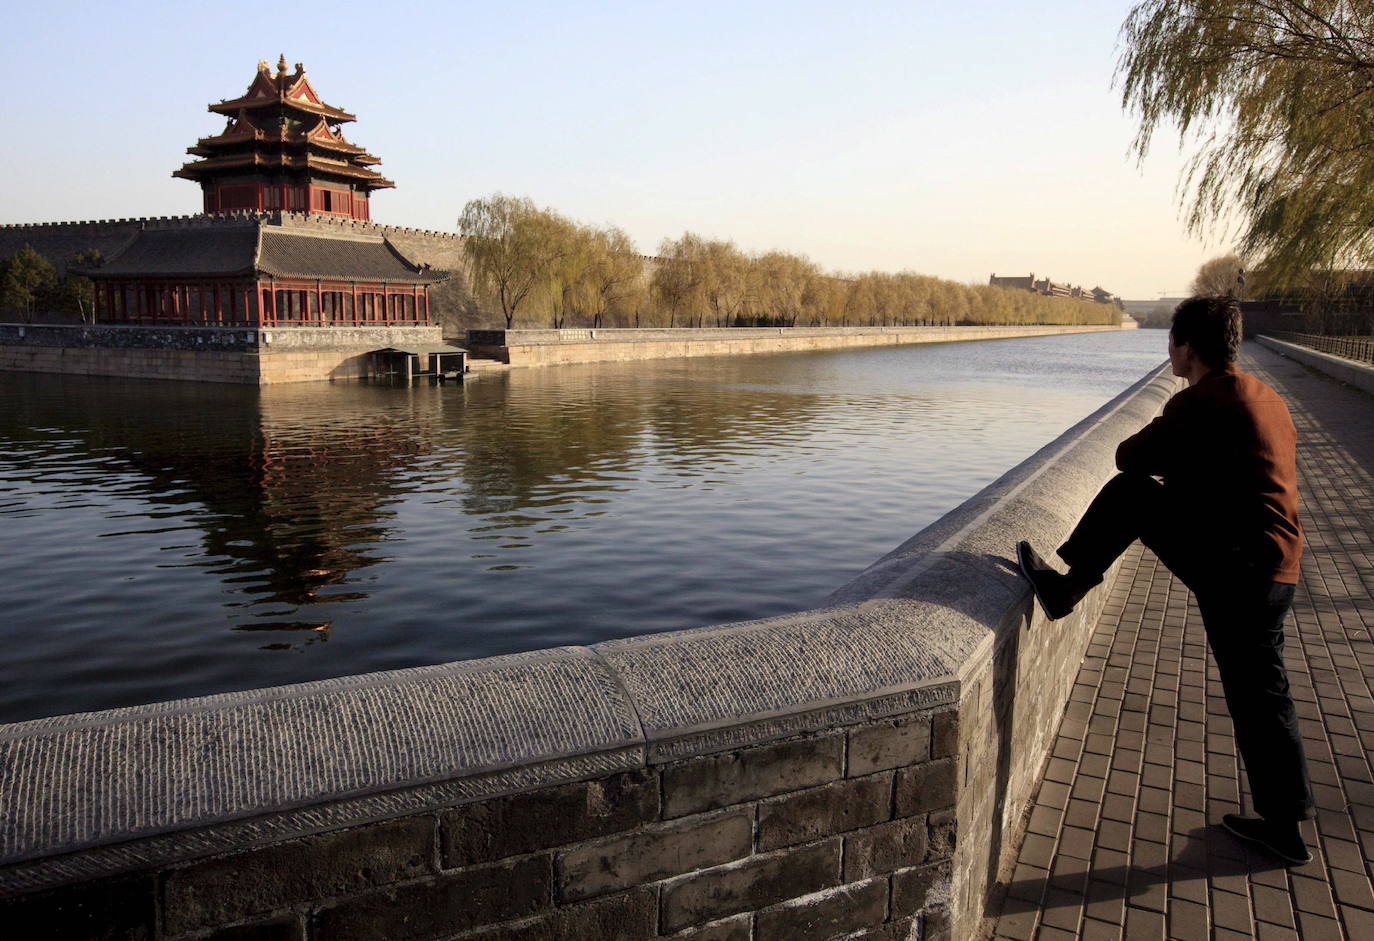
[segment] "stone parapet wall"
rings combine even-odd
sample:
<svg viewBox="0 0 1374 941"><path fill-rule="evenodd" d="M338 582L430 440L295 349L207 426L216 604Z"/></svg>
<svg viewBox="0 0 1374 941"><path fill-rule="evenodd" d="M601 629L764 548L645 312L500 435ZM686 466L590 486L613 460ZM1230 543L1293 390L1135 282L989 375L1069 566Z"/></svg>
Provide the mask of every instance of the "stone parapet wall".
<svg viewBox="0 0 1374 941"><path fill-rule="evenodd" d="M1261 335L1255 338L1260 344L1286 357L1369 393L1374 395L1374 366L1272 338Z"/></svg>
<svg viewBox="0 0 1374 941"><path fill-rule="evenodd" d="M441 937L609 939L700 938L781 941L873 931L869 938L906 938L924 912L929 939L943 931L954 825L954 712L947 709L703 757L666 763L242 849L132 875L90 881L0 900L0 915L8 926L41 925L56 938L100 936L195 939L207 931L324 941Z"/></svg>
<svg viewBox="0 0 1374 941"><path fill-rule="evenodd" d="M0 324L0 370L264 385L268 384L360 378L367 373L367 353L382 348L434 347L442 344L441 327L275 327L268 329L211 327L94 325Z"/></svg>
<svg viewBox="0 0 1374 941"><path fill-rule="evenodd" d="M59 374L244 384L259 384L259 356L248 352L204 350L196 352L173 349L103 348L71 348L40 346L13 346L0 341L0 371L50 373Z"/></svg>
<svg viewBox="0 0 1374 941"><path fill-rule="evenodd" d="M1179 383L1160 369L843 586L819 609L752 622L0 726L0 925L40 925L47 935L182 938L686 938L969 938L978 936L989 895L1010 862L1105 591L1094 592L1072 617L1048 624L1010 561L1017 538L1051 551L1112 472L1115 444L1157 414Z"/></svg>
<svg viewBox="0 0 1374 941"><path fill-rule="evenodd" d="M852 348L919 343L1011 338L1118 330L1118 326L1076 326L1038 325L1028 326L772 328L720 328L540 330L468 330L466 345L474 354L500 360L512 366L538 366L603 361L631 361L664 358Z"/></svg>

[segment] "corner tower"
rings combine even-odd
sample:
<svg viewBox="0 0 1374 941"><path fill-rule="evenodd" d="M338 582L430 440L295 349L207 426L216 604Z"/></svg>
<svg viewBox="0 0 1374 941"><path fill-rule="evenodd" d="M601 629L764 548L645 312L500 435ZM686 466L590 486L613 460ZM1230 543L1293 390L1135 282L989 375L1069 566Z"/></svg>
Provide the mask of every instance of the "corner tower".
<svg viewBox="0 0 1374 941"><path fill-rule="evenodd" d="M370 220L370 193L396 185L371 168L381 162L364 149L346 141L339 127L357 118L324 102L312 87L301 64L290 74L283 54L274 75L265 59L259 62L257 73L243 97L208 105L208 111L226 116L227 124L219 135L202 138L186 152L201 159L186 163L171 175L201 184L206 213L277 210Z"/></svg>

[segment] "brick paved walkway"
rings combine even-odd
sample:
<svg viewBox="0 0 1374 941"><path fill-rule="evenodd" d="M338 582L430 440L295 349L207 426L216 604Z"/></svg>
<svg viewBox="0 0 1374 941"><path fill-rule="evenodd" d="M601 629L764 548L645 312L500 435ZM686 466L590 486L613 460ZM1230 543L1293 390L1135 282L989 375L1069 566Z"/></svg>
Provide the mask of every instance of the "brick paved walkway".
<svg viewBox="0 0 1374 941"><path fill-rule="evenodd" d="M1316 793L1318 819L1303 826L1315 860L1289 870L1234 838L1216 824L1248 796L1214 664L1207 652L1200 617L1190 594L1138 543L1131 549L1079 672L995 931L998 938L1014 939L1334 939L1374 937L1374 783L1369 754L1374 748L1374 641L1374 539L1374 397L1338 384L1254 344L1246 344L1242 364L1286 397L1300 433L1298 456L1308 548L1288 630L1287 658Z"/></svg>

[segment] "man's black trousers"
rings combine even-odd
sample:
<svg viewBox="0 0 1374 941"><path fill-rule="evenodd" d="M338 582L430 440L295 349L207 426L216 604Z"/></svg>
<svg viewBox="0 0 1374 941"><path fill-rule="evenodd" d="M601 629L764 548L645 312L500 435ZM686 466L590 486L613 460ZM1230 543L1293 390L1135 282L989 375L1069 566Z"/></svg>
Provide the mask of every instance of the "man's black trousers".
<svg viewBox="0 0 1374 941"><path fill-rule="evenodd" d="M1296 714L1283 661L1283 622L1292 601L1295 586L1273 581L1248 569L1239 555L1225 551L1225 540L1202 538L1197 517L1184 518L1161 482L1141 474L1119 474L1104 486L1058 553L1076 576L1098 577L1138 538L1196 595L1210 649L1217 664L1240 753L1246 766L1256 814L1270 820L1301 820L1314 816L1313 796Z"/></svg>

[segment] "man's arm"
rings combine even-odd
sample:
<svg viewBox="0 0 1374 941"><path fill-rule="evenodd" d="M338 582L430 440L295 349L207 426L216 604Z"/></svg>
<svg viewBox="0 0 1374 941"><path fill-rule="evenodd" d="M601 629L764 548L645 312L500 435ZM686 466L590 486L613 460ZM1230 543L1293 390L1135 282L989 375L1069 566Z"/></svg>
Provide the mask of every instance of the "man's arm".
<svg viewBox="0 0 1374 941"><path fill-rule="evenodd" d="M1171 400L1165 407L1162 414L1135 434L1120 443L1116 453L1116 467L1122 472L1146 474L1153 476L1166 476L1175 471L1185 460L1192 448L1188 440L1190 423L1186 419L1186 415L1180 416L1175 400Z"/></svg>

